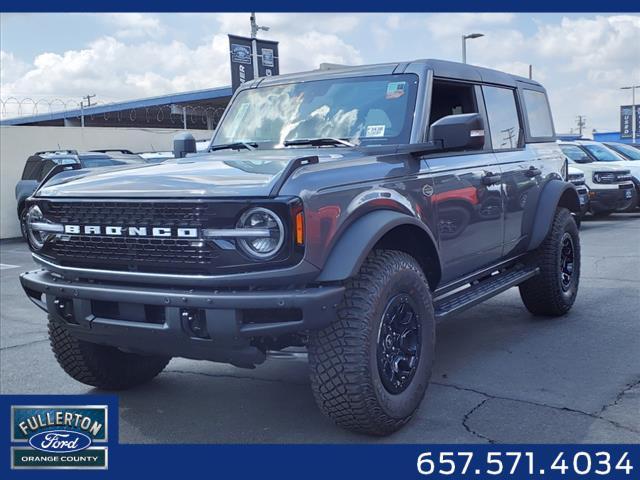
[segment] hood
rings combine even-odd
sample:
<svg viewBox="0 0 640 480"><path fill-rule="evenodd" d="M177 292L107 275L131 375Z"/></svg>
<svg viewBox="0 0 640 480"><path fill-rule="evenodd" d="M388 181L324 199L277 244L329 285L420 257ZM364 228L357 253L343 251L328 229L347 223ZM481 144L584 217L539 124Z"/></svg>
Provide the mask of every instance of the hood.
<svg viewBox="0 0 640 480"><path fill-rule="evenodd" d="M94 198L123 197L132 198L227 197L265 197L270 196L279 179L293 160L308 156L318 156L321 162L336 160L340 158L362 156L357 152L326 148L292 148L279 150L229 151L195 155L187 158L169 160L160 164L148 164L127 168L108 169L108 171L76 170L71 174L55 176L37 192L36 197L71 197Z"/></svg>
<svg viewBox="0 0 640 480"><path fill-rule="evenodd" d="M589 163L574 163L570 164L570 168L573 167L585 173L591 174L597 172L617 172L630 169L620 166L618 162L591 162Z"/></svg>

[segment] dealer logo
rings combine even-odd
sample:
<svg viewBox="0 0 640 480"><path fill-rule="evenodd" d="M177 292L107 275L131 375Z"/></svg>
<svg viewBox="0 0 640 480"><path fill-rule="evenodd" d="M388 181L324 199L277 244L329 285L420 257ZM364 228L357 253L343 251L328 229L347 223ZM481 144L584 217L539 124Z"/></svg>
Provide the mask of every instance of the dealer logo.
<svg viewBox="0 0 640 480"><path fill-rule="evenodd" d="M92 406L12 406L11 416L12 434L12 442L22 444L11 448L11 468L16 469L108 469L108 429L107 424L108 406L104 405Z"/></svg>

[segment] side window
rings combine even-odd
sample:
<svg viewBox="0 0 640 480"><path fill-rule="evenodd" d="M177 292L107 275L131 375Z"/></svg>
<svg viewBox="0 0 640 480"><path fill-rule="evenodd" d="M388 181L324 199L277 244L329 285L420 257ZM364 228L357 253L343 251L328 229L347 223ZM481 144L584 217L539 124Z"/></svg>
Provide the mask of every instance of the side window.
<svg viewBox="0 0 640 480"><path fill-rule="evenodd" d="M491 135L493 150L510 149L518 148L521 131L521 128L517 110L514 90L507 88L483 86L483 91Z"/></svg>
<svg viewBox="0 0 640 480"><path fill-rule="evenodd" d="M475 89L474 85L465 83L435 79L433 83L432 91L431 106L429 120L430 125L444 117L451 115L474 113L479 113L478 105L476 100Z"/></svg>
<svg viewBox="0 0 640 480"><path fill-rule="evenodd" d="M546 95L542 92L532 90L524 89L523 94L530 137L553 137L554 135L551 115Z"/></svg>
<svg viewBox="0 0 640 480"><path fill-rule="evenodd" d="M430 117L430 125L444 117L450 115L469 113L478 113L477 104L475 98L473 85L439 80L434 80L433 84Z"/></svg>
<svg viewBox="0 0 640 480"><path fill-rule="evenodd" d="M41 169L42 160L38 157L28 159L25 165L22 176L22 180L38 180Z"/></svg>

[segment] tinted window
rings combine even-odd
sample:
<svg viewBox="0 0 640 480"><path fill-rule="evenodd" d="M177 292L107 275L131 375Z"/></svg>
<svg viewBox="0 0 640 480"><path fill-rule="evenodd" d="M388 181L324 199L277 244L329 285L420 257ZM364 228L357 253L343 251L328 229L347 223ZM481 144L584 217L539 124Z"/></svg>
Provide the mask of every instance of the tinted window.
<svg viewBox="0 0 640 480"><path fill-rule="evenodd" d="M523 93L526 110L527 119L529 126L529 134L533 137L549 137L553 136L552 120L546 96L543 92L524 89Z"/></svg>
<svg viewBox="0 0 640 480"><path fill-rule="evenodd" d="M621 144L607 144L611 148L617 152L623 155L630 160L640 160L640 150L629 145Z"/></svg>
<svg viewBox="0 0 640 480"><path fill-rule="evenodd" d="M620 156L613 151L604 146L591 144L583 146L599 161L617 161L624 160Z"/></svg>
<svg viewBox="0 0 640 480"><path fill-rule="evenodd" d="M492 147L496 150L517 148L519 144L520 126L515 98L515 93L512 89L484 86L483 91L491 135Z"/></svg>
<svg viewBox="0 0 640 480"><path fill-rule="evenodd" d="M585 151L584 151L579 147L572 145L561 145L560 147L562 151L569 160L574 162L581 163L587 163L592 162L592 160Z"/></svg>
<svg viewBox="0 0 640 480"><path fill-rule="evenodd" d="M25 167L23 171L22 180L36 180L39 178L42 166L42 161L39 156L34 158L31 158L26 161Z"/></svg>

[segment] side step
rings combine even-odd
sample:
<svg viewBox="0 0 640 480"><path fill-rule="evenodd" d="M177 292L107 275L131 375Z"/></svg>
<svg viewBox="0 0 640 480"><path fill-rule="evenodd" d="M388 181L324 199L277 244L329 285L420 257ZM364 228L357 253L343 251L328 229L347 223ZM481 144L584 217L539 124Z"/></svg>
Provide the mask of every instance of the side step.
<svg viewBox="0 0 640 480"><path fill-rule="evenodd" d="M515 267L505 271L491 276L460 290L435 298L434 303L436 320L440 321L448 316L462 311L486 300L506 290L523 282L539 273L539 267Z"/></svg>

